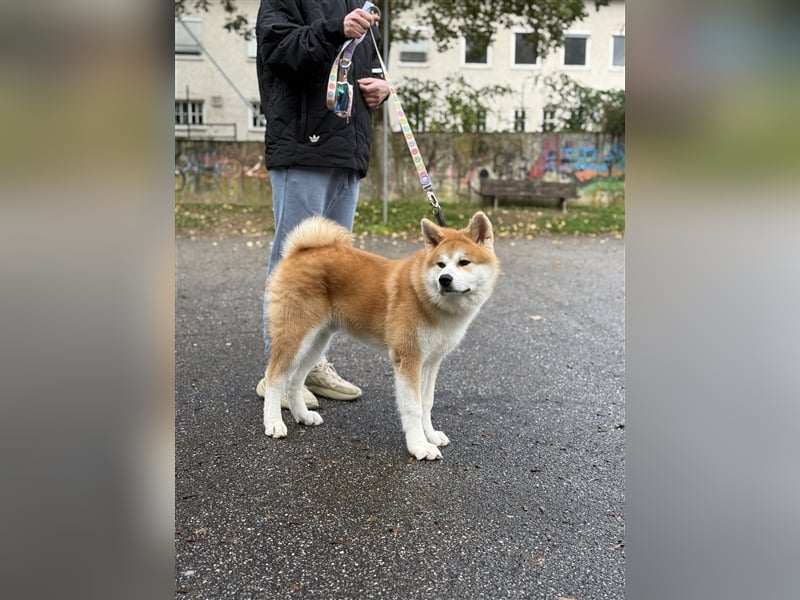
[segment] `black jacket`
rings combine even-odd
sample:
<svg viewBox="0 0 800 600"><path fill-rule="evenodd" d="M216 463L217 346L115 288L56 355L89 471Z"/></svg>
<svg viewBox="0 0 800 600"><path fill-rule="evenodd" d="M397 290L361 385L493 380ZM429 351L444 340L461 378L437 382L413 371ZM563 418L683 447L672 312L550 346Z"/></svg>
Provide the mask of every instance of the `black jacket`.
<svg viewBox="0 0 800 600"><path fill-rule="evenodd" d="M357 0L262 0L258 11L256 33L258 45L257 72L263 113L266 117L266 168L298 166L347 168L357 171L362 178L367 174L372 132L372 116L359 91L357 79L364 77L381 77L371 69L379 67L370 33L366 35L355 51L348 79L354 86L352 115L349 121L336 115L326 107L326 94L329 74L334 59L346 39L343 33L343 17L352 10L364 6ZM380 45L377 27L372 27L376 39Z"/></svg>

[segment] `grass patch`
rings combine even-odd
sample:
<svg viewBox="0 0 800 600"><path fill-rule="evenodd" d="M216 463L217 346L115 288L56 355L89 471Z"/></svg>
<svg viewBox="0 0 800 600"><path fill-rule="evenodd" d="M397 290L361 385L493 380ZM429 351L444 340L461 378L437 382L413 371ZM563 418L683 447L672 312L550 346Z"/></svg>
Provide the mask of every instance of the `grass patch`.
<svg viewBox="0 0 800 600"><path fill-rule="evenodd" d="M271 205L208 204L202 203L176 203L175 208L175 231L178 236L197 236L226 237L240 235L253 235L262 236L274 232L274 226Z"/></svg>
<svg viewBox="0 0 800 600"><path fill-rule="evenodd" d="M570 235L623 235L625 228L625 212L623 207L570 207L567 214L555 209L508 206L497 210L483 209L492 221L497 238L531 238L543 235L565 234ZM175 235L194 237L262 236L275 233L271 205L209 204L190 204L180 203L175 206ZM425 217L434 220L431 208L423 199L392 201L388 207L388 224L383 224L383 206L381 200L360 202L357 208L354 226L354 234L388 235L406 238L419 236L421 218ZM473 204L446 204L442 206L444 216L450 226L458 228L465 226L471 216L479 208Z"/></svg>

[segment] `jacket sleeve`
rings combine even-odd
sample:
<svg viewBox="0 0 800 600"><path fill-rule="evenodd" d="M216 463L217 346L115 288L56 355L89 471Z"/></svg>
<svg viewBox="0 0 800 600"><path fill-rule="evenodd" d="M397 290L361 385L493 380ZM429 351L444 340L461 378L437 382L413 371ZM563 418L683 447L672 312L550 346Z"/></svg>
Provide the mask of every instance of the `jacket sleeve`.
<svg viewBox="0 0 800 600"><path fill-rule="evenodd" d="M256 32L260 59L276 76L291 79L308 77L310 71L315 72L321 66L329 63L346 39L343 32L343 17L327 19L319 9L318 4L301 0L278 0L276 1L262 1L258 12Z"/></svg>

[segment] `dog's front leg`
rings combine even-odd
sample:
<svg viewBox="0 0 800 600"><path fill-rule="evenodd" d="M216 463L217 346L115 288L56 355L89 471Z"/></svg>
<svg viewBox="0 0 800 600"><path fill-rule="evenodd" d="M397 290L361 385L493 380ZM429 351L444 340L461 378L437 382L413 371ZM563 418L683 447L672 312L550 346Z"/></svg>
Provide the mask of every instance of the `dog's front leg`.
<svg viewBox="0 0 800 600"><path fill-rule="evenodd" d="M275 438L279 438L286 437L288 430L282 418L280 401L285 385L285 378L277 383L270 384L268 378L266 384L263 411L264 426L266 435Z"/></svg>
<svg viewBox="0 0 800 600"><path fill-rule="evenodd" d="M308 426L313 426L322 424L323 420L321 416L318 412L308 410L302 396L302 391L304 376L298 376L296 373L290 380L287 386L287 394L290 410L295 422Z"/></svg>
<svg viewBox="0 0 800 600"><path fill-rule="evenodd" d="M408 451L419 460L433 460L443 458L436 444L429 443L423 424L423 406L421 388L421 364L419 360L393 355L393 360L395 371L395 387L397 403L403 430L405 434Z"/></svg>
<svg viewBox="0 0 800 600"><path fill-rule="evenodd" d="M431 412L434 401L434 391L439 367L443 358L433 358L423 365L422 370L422 423L424 432L426 437L429 442L439 447L445 446L449 444L449 438L441 431L435 430L432 424Z"/></svg>

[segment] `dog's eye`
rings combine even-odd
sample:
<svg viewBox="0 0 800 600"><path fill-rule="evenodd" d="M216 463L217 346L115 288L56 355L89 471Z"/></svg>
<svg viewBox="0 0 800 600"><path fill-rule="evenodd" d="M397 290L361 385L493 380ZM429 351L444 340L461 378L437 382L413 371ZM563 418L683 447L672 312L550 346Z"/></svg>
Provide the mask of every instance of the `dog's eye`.
<svg viewBox="0 0 800 600"><path fill-rule="evenodd" d="M458 263L459 266L464 267L470 264L472 262L466 259L461 259Z"/></svg>
<svg viewBox="0 0 800 600"><path fill-rule="evenodd" d="M440 268L445 268L446 264L445 263L440 261L440 262L437 263L437 266Z"/></svg>

